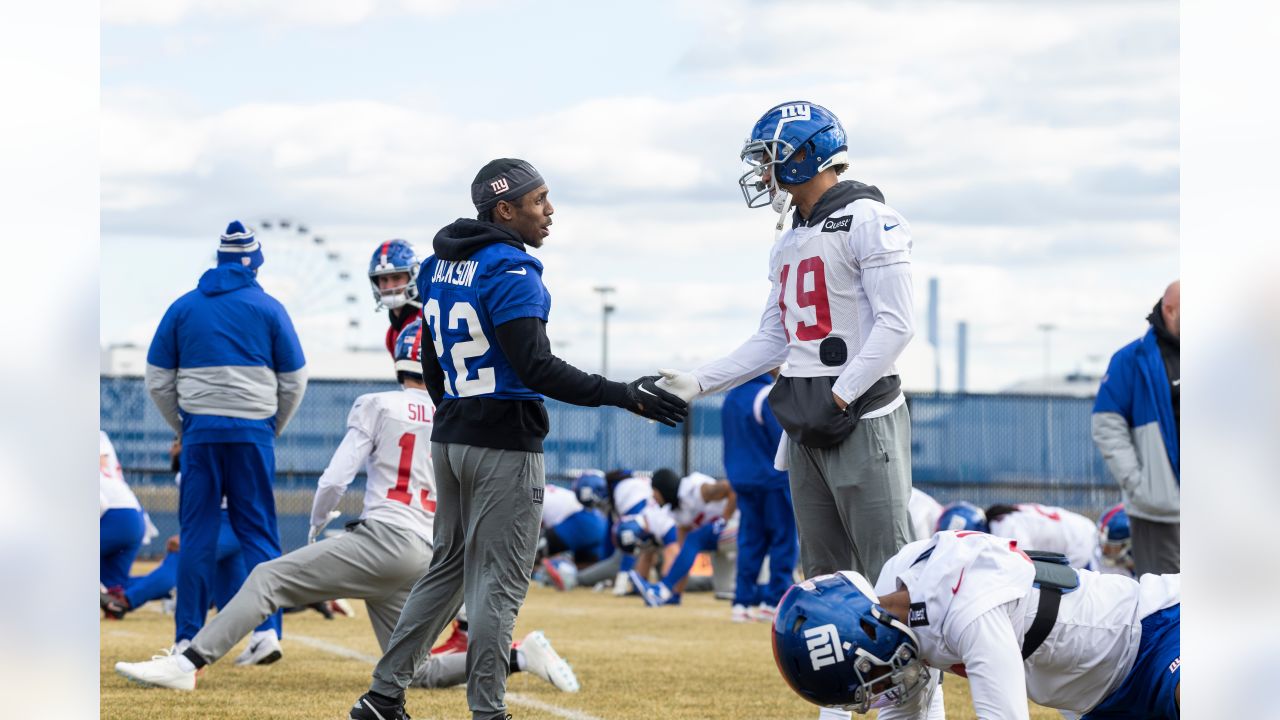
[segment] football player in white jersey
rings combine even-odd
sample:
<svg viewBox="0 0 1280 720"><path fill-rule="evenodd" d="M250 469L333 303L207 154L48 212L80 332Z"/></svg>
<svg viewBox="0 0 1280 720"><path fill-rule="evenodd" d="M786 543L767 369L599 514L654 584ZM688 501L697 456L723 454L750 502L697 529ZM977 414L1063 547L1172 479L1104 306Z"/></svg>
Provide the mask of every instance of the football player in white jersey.
<svg viewBox="0 0 1280 720"><path fill-rule="evenodd" d="M414 321L402 331L396 343L395 368L402 390L363 395L356 399L349 414L347 432L319 481L314 499L308 545L256 567L235 597L194 637L186 650L137 663L117 662L116 672L142 685L187 690L195 689L197 670L219 659L266 617L282 606L303 606L333 597L364 598L379 646L386 647L411 587L426 571L432 557L432 535L435 504L430 439L435 409L421 377L421 321ZM513 650L512 669L528 669L565 691L577 691L578 683L570 667L555 652L541 632L534 631ZM361 468L367 473L362 515L343 535L318 542L314 541L330 520L343 494ZM414 672L414 686L443 687L466 682L465 654L433 655ZM254 633L249 642L274 644L272 662L282 655L274 632Z"/></svg>
<svg viewBox="0 0 1280 720"><path fill-rule="evenodd" d="M662 542L669 555L677 545L679 549L667 565L667 571L659 582L650 584L640 572L632 569L628 578L640 592L646 604L651 607L678 604L691 568L699 552L713 552L713 558L723 556L731 560L737 546L737 521L735 496L727 480L718 480L697 471L681 479L671 470L664 468L654 472L651 482L655 501L669 511L677 530L676 543ZM648 518L647 525L656 539L670 536L664 524Z"/></svg>
<svg viewBox="0 0 1280 720"><path fill-rule="evenodd" d="M597 511L584 507L573 490L549 484L544 487L542 522L542 537L539 543L540 554L545 555L542 566L553 586L562 591L573 589L576 585L577 569L601 560L608 523L604 516Z"/></svg>
<svg viewBox="0 0 1280 720"><path fill-rule="evenodd" d="M117 588L123 588L130 579L130 569L147 533L147 520L141 504L128 486L113 446L106 433L100 430L100 564L101 604L105 610L111 598L107 591Z"/></svg>
<svg viewBox="0 0 1280 720"><path fill-rule="evenodd" d="M913 486L910 496L908 509L915 540L932 537L939 519L944 507L931 496Z"/></svg>
<svg viewBox="0 0 1280 720"><path fill-rule="evenodd" d="M1015 541L978 532L944 531L908 545L886 563L874 588L863 575L848 571L812 578L792 587L780 605L774 627L775 660L791 687L811 702L863 712L880 707L880 720L899 720L941 711L940 691L930 668L967 676L977 717L983 720L1027 720L1028 700L1091 720L1110 718L1177 719L1180 675L1180 575L1146 575L1139 580L1066 567L1061 554L1047 560L1022 551Z"/></svg>
<svg viewBox="0 0 1280 720"><path fill-rule="evenodd" d="M779 214L778 235L769 257L771 289L757 332L731 354L688 372L664 370L659 386L685 399L730 388L782 364L781 374L768 401L789 441L787 461L804 573L810 576L852 568L874 576L893 553L912 538L907 506L910 487L910 420L895 363L914 333L911 264L912 238L908 223L875 186L837 178L849 165L845 132L835 115L815 103L798 101L772 107L755 125L741 155L748 168L739 181L749 207L772 205Z"/></svg>
<svg viewBox="0 0 1280 720"><path fill-rule="evenodd" d="M966 530L984 532L1018 541L1019 547L1064 554L1072 567L1101 571L1096 560L1099 553L1099 537L1096 525L1088 518L1060 507L1029 503L992 505L984 511L966 502L958 502L947 505L938 519L937 530Z"/></svg>

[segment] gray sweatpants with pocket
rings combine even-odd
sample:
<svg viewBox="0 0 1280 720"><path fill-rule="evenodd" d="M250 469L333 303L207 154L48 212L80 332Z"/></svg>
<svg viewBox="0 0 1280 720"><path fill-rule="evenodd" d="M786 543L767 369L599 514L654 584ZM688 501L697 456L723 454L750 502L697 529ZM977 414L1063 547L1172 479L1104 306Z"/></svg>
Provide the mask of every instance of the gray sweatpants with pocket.
<svg viewBox="0 0 1280 720"><path fill-rule="evenodd" d="M509 672L510 649L516 616L526 596L539 533L545 477L542 453L484 448L458 444L432 443L437 499L434 533L434 557L427 573L413 586L385 652L373 671L372 691L398 698L413 682L416 669L427 655L432 644L455 615L465 598L469 619L469 644L466 659L468 703L475 720L504 717L506 680Z"/></svg>
<svg viewBox="0 0 1280 720"><path fill-rule="evenodd" d="M425 539L408 529L375 520L367 520L342 535L312 543L256 567L230 602L202 628L192 641L192 647L210 663L222 657L269 615L282 607L298 607L335 598L365 599L372 626L380 646L385 648L413 584L431 563L432 549Z"/></svg>
<svg viewBox="0 0 1280 720"><path fill-rule="evenodd" d="M884 563L913 538L907 510L911 487L910 416L905 404L885 416L858 420L853 433L831 448L815 448L789 442L789 478L800 545L801 565L806 578L852 568L875 583Z"/></svg>

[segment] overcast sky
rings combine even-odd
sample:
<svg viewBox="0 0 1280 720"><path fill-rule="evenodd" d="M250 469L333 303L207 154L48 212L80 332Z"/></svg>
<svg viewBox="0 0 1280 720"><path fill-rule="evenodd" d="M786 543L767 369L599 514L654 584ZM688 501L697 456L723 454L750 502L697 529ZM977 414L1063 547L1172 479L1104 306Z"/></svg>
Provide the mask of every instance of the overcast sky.
<svg viewBox="0 0 1280 720"><path fill-rule="evenodd" d="M1144 317L1179 270L1178 5L1174 2L785 2L638 3L322 0L246 1L102 1L102 343L147 342L166 305L194 284L227 221L288 217L305 223L340 255L331 261L294 233L264 232L263 285L286 303L320 374L343 374L331 352L355 332L363 345L379 345L384 330L364 280L368 257L381 240L403 236L426 255L438 227L472 212L467 188L478 167L494 156L531 160L547 179L557 211L551 237L540 251L553 301L549 332L560 355L590 371L599 370L600 304L592 286L615 285L610 364L615 377L663 366L688 368L727 352L754 331L768 291L767 260L775 214L746 208L737 187L739 149L753 122L774 103L805 98L839 115L850 138L850 177L876 185L913 226L918 334L899 364L907 388L933 388L933 351L925 339L927 278L941 279L944 389L954 388L955 322L969 321L969 389L995 390L1043 372L1044 323L1052 323L1053 371L1100 370L1112 351L1144 331ZM346 330L349 312L364 323L358 331ZM348 287L334 277L343 267L353 276Z"/></svg>

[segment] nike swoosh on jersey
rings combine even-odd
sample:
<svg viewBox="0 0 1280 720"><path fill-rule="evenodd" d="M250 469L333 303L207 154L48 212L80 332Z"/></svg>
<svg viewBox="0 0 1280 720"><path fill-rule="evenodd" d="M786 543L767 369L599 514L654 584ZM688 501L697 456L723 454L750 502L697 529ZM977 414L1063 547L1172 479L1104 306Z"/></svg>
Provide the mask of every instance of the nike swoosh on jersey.
<svg viewBox="0 0 1280 720"><path fill-rule="evenodd" d="M899 223L892 225L885 224L882 229L887 232L899 226L901 224Z"/></svg>
<svg viewBox="0 0 1280 720"><path fill-rule="evenodd" d="M527 269L522 267L518 270L505 271L510 274L524 275L527 274Z"/></svg>
<svg viewBox="0 0 1280 720"><path fill-rule="evenodd" d="M962 568L961 572L956 585L952 589L953 595L957 593L960 586L963 580L963 576L966 568Z"/></svg>

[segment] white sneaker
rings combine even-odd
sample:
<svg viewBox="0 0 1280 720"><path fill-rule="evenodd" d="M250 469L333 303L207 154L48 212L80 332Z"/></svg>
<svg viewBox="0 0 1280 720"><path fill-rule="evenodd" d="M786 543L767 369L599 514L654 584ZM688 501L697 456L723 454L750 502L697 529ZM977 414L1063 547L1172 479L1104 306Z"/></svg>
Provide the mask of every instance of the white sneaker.
<svg viewBox="0 0 1280 720"><path fill-rule="evenodd" d="M245 650L233 661L236 666L253 665L265 665L273 663L281 659L283 652L274 631L269 630L253 633Z"/></svg>
<svg viewBox="0 0 1280 720"><path fill-rule="evenodd" d="M578 692L580 685L572 669L567 662L556 653L549 641L541 631L532 631L522 640L518 649L524 655L526 662L526 670L548 682L563 692L572 693Z"/></svg>
<svg viewBox="0 0 1280 720"><path fill-rule="evenodd" d="M731 621L735 623L744 623L750 621L752 618L746 606L738 604L734 604L731 609Z"/></svg>
<svg viewBox="0 0 1280 720"><path fill-rule="evenodd" d="M776 607L763 603L749 609L749 614L751 619L761 622L767 622L772 623L776 615Z"/></svg>
<svg viewBox="0 0 1280 720"><path fill-rule="evenodd" d="M182 668L179 662L180 654L169 653L154 656L150 661L134 663L119 662L115 664L116 672L131 681L146 687L161 687L192 692L196 688L196 670L187 671Z"/></svg>

